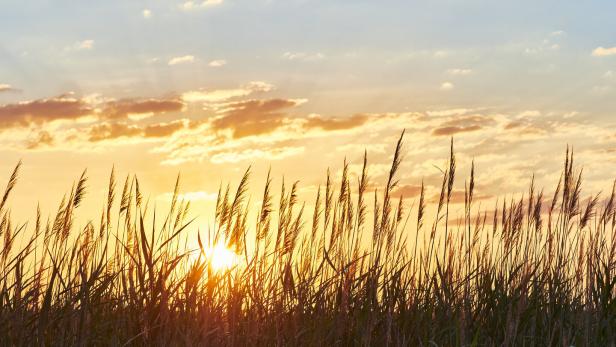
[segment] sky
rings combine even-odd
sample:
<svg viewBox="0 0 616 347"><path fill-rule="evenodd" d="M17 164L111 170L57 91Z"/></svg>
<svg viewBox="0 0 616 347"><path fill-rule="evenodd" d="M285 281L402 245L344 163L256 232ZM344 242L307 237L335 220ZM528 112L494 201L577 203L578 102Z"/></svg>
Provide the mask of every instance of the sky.
<svg viewBox="0 0 616 347"><path fill-rule="evenodd" d="M220 184L236 184L249 165L252 171L251 192L258 196L270 167L275 183L300 181L302 198L309 200L324 182L326 169L339 176L344 160L349 161L351 174L358 174L365 149L370 163L369 172L375 189L383 185L397 138L406 129L403 165L397 194L416 199L422 179L431 195L437 194L450 143L453 136L461 174L456 189L462 193L472 159L476 163L478 196L487 201L501 195L518 196L524 192L533 174L549 191L556 185L567 145L574 149L578 166L583 167L587 193L610 190L616 163L616 28L613 24L614 1L504 1L470 0L394 1L225 0L85 1L0 0L0 179L7 180L14 164L23 160L20 182L11 201L14 216L24 221L32 218L38 202L46 213L52 213L85 168L89 179L85 208L95 221L106 193L107 178L113 166L117 176L136 175L153 203L166 204L180 172L183 198L193 201L193 212L207 220Z"/></svg>

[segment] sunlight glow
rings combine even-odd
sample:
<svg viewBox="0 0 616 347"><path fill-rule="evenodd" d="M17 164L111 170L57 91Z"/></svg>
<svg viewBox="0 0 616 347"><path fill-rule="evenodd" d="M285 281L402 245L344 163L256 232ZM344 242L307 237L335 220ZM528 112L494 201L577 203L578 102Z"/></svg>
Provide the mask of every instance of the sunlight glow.
<svg viewBox="0 0 616 347"><path fill-rule="evenodd" d="M238 264L239 260L239 256L233 251L225 246L224 242L218 242L217 244L208 248L204 249L204 254L207 260L214 271L223 271L228 270Z"/></svg>

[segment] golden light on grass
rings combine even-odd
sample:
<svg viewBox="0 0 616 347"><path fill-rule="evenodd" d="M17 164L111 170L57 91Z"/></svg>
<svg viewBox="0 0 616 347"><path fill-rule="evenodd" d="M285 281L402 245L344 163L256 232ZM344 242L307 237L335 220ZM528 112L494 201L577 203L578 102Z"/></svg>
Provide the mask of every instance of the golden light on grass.
<svg viewBox="0 0 616 347"><path fill-rule="evenodd" d="M536 187L532 175L528 194L488 209L477 203L474 162L465 185L464 202L459 202L453 197L460 175L452 141L450 154L440 185L440 200L426 198L423 181L416 202L395 198L402 155L402 134L396 145L386 185L374 194L374 208L370 209L367 153L355 189L346 162L339 181L327 176L323 189L317 189L312 216L306 216L298 201L298 184L281 186L279 204L275 206L269 174L266 180L255 226L250 226L249 168L233 193L228 188L218 194L214 222L205 239L189 230L188 203L183 203L177 182L169 211L161 217L144 203L137 178L118 189L112 170L100 224L91 222L78 229L76 217L85 195L87 179L84 172L47 226L39 209L30 228L11 221L7 200L17 182L20 164L13 170L0 201L0 345L127 345L162 346L183 344L225 346L266 345L446 345L545 345L616 346L616 289L616 187L605 195L582 196L582 172L574 166L572 153L567 150L560 181L549 197ZM195 235L199 246L190 243Z"/></svg>

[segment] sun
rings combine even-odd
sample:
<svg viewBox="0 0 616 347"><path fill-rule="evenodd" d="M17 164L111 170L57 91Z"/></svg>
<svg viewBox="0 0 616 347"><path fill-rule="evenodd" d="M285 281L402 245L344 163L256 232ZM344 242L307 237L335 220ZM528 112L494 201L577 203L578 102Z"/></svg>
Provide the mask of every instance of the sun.
<svg viewBox="0 0 616 347"><path fill-rule="evenodd" d="M216 245L206 248L203 252L207 261L209 262L209 264L214 271L225 271L230 269L237 265L239 261L239 255L227 247L226 247L224 243L219 241Z"/></svg>

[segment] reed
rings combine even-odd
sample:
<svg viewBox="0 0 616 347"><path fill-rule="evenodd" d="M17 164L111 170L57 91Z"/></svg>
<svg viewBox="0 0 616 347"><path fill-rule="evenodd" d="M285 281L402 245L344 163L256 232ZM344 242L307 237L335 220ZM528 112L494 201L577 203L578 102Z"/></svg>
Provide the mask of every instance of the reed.
<svg viewBox="0 0 616 347"><path fill-rule="evenodd" d="M394 199L403 155L403 133L396 145L387 182L370 182L367 153L357 183L353 182L346 159L339 179L327 172L324 187L318 187L312 214L298 198L299 183L282 183L276 208L270 173L265 182L260 205L253 207L249 199L250 167L236 187L220 185L213 226L202 235L190 220L189 202L180 200L180 176L177 180L169 209L161 213L144 202L137 178L127 176L120 193L113 169L100 217L79 228L74 221L88 188L85 170L46 223L38 210L33 225L12 223L7 201L18 179L20 163L14 168L0 205L0 344L9 346L126 345L229 345L308 345L506 345L616 346L616 219L615 184L609 195L581 196L582 172L575 169L572 150L567 149L562 176L550 198L535 186L533 177L526 198L499 199L492 210L481 209L475 202L475 163L465 184L463 216L449 215L457 174L453 140L438 202L433 206L428 202L423 181L417 199ZM208 245L221 243L238 254L238 262L231 268L216 271L205 253ZM191 250L189 240L195 240L200 247Z"/></svg>

